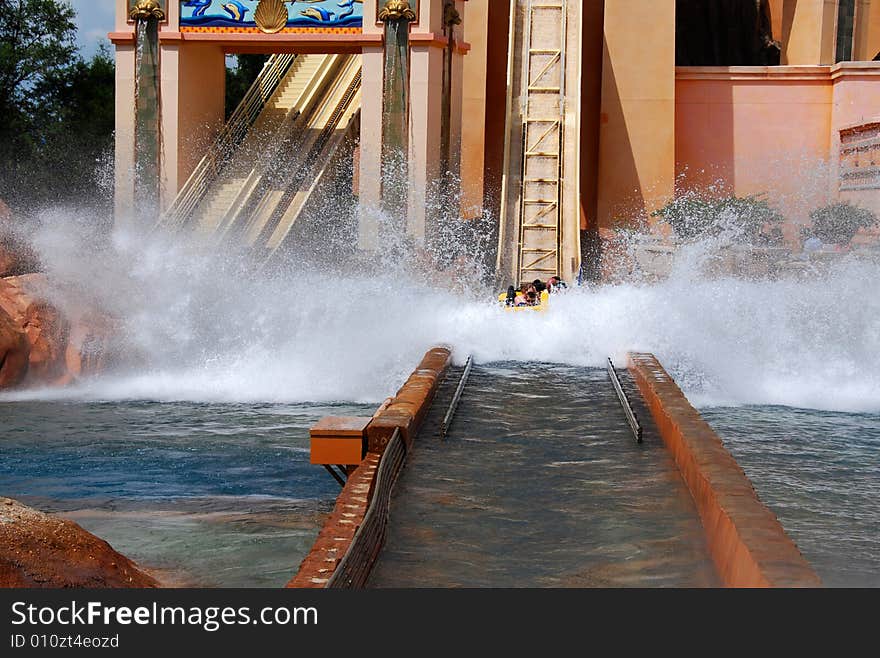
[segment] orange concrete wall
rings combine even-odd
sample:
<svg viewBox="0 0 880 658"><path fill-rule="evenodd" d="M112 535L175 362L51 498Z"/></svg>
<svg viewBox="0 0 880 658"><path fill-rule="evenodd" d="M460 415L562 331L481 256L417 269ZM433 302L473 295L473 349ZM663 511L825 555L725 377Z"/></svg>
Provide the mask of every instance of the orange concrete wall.
<svg viewBox="0 0 880 658"><path fill-rule="evenodd" d="M783 42L783 64L800 65L829 65L834 63L836 28L837 0L784 0L782 11L782 36L777 38Z"/></svg>
<svg viewBox="0 0 880 658"><path fill-rule="evenodd" d="M829 67L678 67L676 83L676 171L679 189L700 188L721 180L725 191L739 195L770 192L785 212L798 216L828 202L827 163L831 157L832 89Z"/></svg>
<svg viewBox="0 0 880 658"><path fill-rule="evenodd" d="M221 48L208 44L186 45L180 53L179 90L180 104L188 110L179 116L178 153L178 188L183 184L215 138L225 122L225 54Z"/></svg>
<svg viewBox="0 0 880 658"><path fill-rule="evenodd" d="M437 387L442 379L450 361L451 355L450 349L439 347L428 351L417 368L389 403L376 416L367 428L368 451L382 453L396 428L400 430L408 451L434 398Z"/></svg>
<svg viewBox="0 0 880 658"><path fill-rule="evenodd" d="M324 588L341 560L349 549L359 526L364 519L375 484L375 477L381 456L377 453L368 453L356 470L350 475L338 497L333 510L325 522L309 553L301 564L297 574L286 584L287 588Z"/></svg>
<svg viewBox="0 0 880 658"><path fill-rule="evenodd" d="M833 85L833 99L832 130L836 132L843 128L875 119L880 115L880 62L842 62L831 69L831 78Z"/></svg>
<svg viewBox="0 0 880 658"><path fill-rule="evenodd" d="M383 47L363 48L362 61L361 113L358 170L358 197L359 229L358 248L364 250L375 250L379 247L378 232L378 221L381 192L381 162L377 154L381 153L383 73Z"/></svg>
<svg viewBox="0 0 880 658"><path fill-rule="evenodd" d="M496 219L500 216L502 180L504 173L504 153L507 76L509 40L510 2L494 0L489 4L487 31L487 58L485 136L483 148L484 166L483 182L484 190L483 195L485 209Z"/></svg>
<svg viewBox="0 0 880 658"><path fill-rule="evenodd" d="M135 93L135 49L133 45L117 45L115 55L115 166L114 211L115 220L119 225L133 221L132 210L134 206L134 179L135 159L134 155L135 123L134 97Z"/></svg>
<svg viewBox="0 0 880 658"><path fill-rule="evenodd" d="M880 29L880 3L875 0L856 0L856 10L854 32L853 55L852 60L857 61L870 61L880 51L880 45L875 49L870 49L875 43L877 33ZM877 21L876 27L873 23L872 18Z"/></svg>
<svg viewBox="0 0 880 658"><path fill-rule="evenodd" d="M709 549L723 584L730 587L819 587L822 583L772 513L758 498L749 480L714 432L687 400L673 380L653 355L630 353L628 365L651 412L666 446L670 451L695 502L707 534Z"/></svg>
<svg viewBox="0 0 880 658"><path fill-rule="evenodd" d="M440 161L443 53L443 49L430 45L420 45L412 43L410 49L410 151L409 170L410 182L408 215L406 221L407 233L419 243L424 241L428 228L435 214L436 202L431 193L440 175Z"/></svg>
<svg viewBox="0 0 880 658"><path fill-rule="evenodd" d="M880 120L880 62L843 62L832 68L833 94L831 150L835 155L830 185L832 194L838 194L839 173L840 130L847 128ZM870 209L880 214L880 190L859 190L839 193L841 199Z"/></svg>
<svg viewBox="0 0 880 658"><path fill-rule="evenodd" d="M770 8L771 20L771 26L773 38L781 42L783 41L783 8L786 0L769 0L768 3Z"/></svg>
<svg viewBox="0 0 880 658"><path fill-rule="evenodd" d="M870 61L880 53L880 0L859 0L857 7L854 59L865 61Z"/></svg>
<svg viewBox="0 0 880 658"><path fill-rule="evenodd" d="M604 14L604 41L601 119L599 143L598 224L604 228L615 222L661 206L672 196L674 184L675 124L675 2L651 0L631 0L627 2L606 2Z"/></svg>
<svg viewBox="0 0 880 658"><path fill-rule="evenodd" d="M338 565L351 546L355 535L363 520L376 486L375 476L384 451L395 430L399 430L407 452L411 450L414 439L433 401L434 394L450 362L451 352L448 348L437 347L428 351L418 366L394 397L386 400L376 412L367 429L369 447L366 457L351 475L337 500L333 511L324 524L311 550L301 564L297 574L288 582L287 587L324 588ZM365 553L377 557L381 546L377 545ZM381 541L383 534L376 536L375 541Z"/></svg>
<svg viewBox="0 0 880 658"><path fill-rule="evenodd" d="M176 122L170 115L165 122L164 131L174 131L176 138L176 164L170 151L165 154L168 179L168 190L170 198L166 200L166 206L171 202L214 140L225 122L225 55L221 47L210 44L183 44L179 46L163 47L163 65L171 59L169 51L174 51L177 68L175 81L172 73L162 78L176 84L176 108L171 109L175 96L163 97L163 111L167 106L172 111L176 109ZM173 179L171 173L176 169L176 175Z"/></svg>

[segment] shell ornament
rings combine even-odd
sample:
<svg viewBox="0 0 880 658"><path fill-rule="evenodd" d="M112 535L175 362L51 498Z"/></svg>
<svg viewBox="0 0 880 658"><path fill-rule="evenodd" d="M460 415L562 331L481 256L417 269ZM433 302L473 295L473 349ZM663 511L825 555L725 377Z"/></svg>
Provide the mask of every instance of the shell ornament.
<svg viewBox="0 0 880 658"><path fill-rule="evenodd" d="M384 22L401 20L414 21L416 18L415 12L411 9L408 0L387 0L380 12L378 16L379 20Z"/></svg>
<svg viewBox="0 0 880 658"><path fill-rule="evenodd" d="M283 0L261 0L254 13L254 19L258 27L265 33L277 33L286 26L288 19L288 13L286 5Z"/></svg>
<svg viewBox="0 0 880 658"><path fill-rule="evenodd" d="M129 13L129 18L134 21L146 21L151 19L155 19L159 21L165 20L165 14L157 0L138 0L132 7Z"/></svg>

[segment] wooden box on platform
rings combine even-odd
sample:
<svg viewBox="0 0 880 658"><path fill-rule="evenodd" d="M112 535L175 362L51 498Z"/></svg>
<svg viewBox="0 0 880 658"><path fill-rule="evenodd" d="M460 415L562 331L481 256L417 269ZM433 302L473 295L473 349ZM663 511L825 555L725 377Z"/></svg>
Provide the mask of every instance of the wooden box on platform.
<svg viewBox="0 0 880 658"><path fill-rule="evenodd" d="M353 465L360 464L366 452L366 429L373 417L325 417L310 429L310 460L311 464L332 465Z"/></svg>

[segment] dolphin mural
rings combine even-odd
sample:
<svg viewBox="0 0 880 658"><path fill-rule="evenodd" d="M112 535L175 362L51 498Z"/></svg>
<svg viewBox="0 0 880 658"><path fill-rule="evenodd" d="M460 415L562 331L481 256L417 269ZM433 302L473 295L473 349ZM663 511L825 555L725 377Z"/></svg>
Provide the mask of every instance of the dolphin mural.
<svg viewBox="0 0 880 658"><path fill-rule="evenodd" d="M196 28L209 31L213 28L256 28L254 14L261 0L179 0L181 9L180 21L181 29ZM314 28L314 29L346 27L359 28L363 23L363 0L284 0L288 14L287 27Z"/></svg>
<svg viewBox="0 0 880 658"><path fill-rule="evenodd" d="M301 15L324 22L337 21L352 15L355 11L354 6L356 2L362 3L362 0L345 0L345 1L337 3L337 7L342 8L343 12L337 12L320 7L310 7L300 11ZM322 0L302 0L311 4Z"/></svg>
<svg viewBox="0 0 880 658"><path fill-rule="evenodd" d="M222 5L223 10L227 12L235 22L244 22L245 18L245 14L250 10L238 0L232 0Z"/></svg>
<svg viewBox="0 0 880 658"><path fill-rule="evenodd" d="M183 6L186 7L190 7L195 8L191 15L198 17L204 16L207 10L212 4L213 0L187 0Z"/></svg>

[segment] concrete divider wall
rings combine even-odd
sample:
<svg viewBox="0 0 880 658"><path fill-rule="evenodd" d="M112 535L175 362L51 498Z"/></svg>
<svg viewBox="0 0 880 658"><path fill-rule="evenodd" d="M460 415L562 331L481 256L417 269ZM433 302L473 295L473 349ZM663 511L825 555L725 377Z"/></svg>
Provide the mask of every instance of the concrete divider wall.
<svg viewBox="0 0 880 658"><path fill-rule="evenodd" d="M378 413L367 429L368 452L383 452L395 429L399 428L407 450L411 448L413 439L430 407L436 388L443 376L451 358L451 352L448 348L438 347L428 351L418 366L387 406Z"/></svg>
<svg viewBox="0 0 880 658"><path fill-rule="evenodd" d="M368 453L356 470L349 476L337 499L333 510L322 527L310 551L301 564L298 573L286 584L287 588L321 588L325 587L340 561L349 549L357 530L364 518L375 483L375 475L381 456L377 453Z"/></svg>
<svg viewBox="0 0 880 658"><path fill-rule="evenodd" d="M772 513L758 498L749 480L716 434L689 402L671 377L652 354L629 353L628 366L651 412L666 446L671 453L694 499L707 534L709 549L723 583L732 587L820 587L821 581Z"/></svg>
<svg viewBox="0 0 880 658"><path fill-rule="evenodd" d="M442 379L451 359L451 351L441 346L428 351L418 366L394 397L386 400L375 413L366 430L368 446L366 457L350 475L330 515L322 527L312 548L301 564L297 574L285 585L290 588L325 588L340 562L351 549L356 532L362 523L376 487L376 473L384 452L395 430L399 430L407 452L411 451L412 443L431 404L438 385ZM374 546L360 548L357 555L371 563L356 566L357 571L368 574L379 552L384 536L384 526L382 531L370 533L363 540L373 542ZM391 476L396 477L399 468L391 471Z"/></svg>
<svg viewBox="0 0 880 658"><path fill-rule="evenodd" d="M375 483L370 498L369 506L347 552L336 568L326 587L340 589L357 589L365 587L368 582L374 564L378 557L385 539L392 495L395 482L404 465L406 457L406 448L399 433L395 433L384 452L374 479Z"/></svg>

